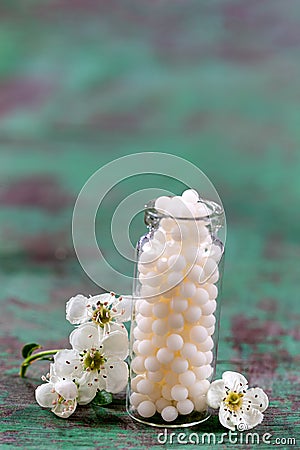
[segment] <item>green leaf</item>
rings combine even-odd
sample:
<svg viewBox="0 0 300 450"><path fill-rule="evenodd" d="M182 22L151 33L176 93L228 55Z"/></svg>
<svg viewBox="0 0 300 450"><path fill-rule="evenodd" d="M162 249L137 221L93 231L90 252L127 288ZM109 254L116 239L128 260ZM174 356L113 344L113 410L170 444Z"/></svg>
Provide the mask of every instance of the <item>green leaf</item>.
<svg viewBox="0 0 300 450"><path fill-rule="evenodd" d="M94 404L92 405L100 406L104 406L109 404L112 402L113 398L112 394L104 390L98 392L92 402Z"/></svg>
<svg viewBox="0 0 300 450"><path fill-rule="evenodd" d="M22 354L23 358L26 358L30 356L33 352L33 351L38 349L42 347L38 344L34 343L27 343L29 344L25 344L22 349Z"/></svg>

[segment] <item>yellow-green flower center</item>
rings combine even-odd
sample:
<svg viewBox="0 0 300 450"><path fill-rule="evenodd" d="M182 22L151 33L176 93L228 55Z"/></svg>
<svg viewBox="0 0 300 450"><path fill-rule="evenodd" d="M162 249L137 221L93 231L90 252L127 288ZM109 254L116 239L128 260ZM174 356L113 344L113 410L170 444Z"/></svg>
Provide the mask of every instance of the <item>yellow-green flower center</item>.
<svg viewBox="0 0 300 450"><path fill-rule="evenodd" d="M85 355L83 361L84 368L87 370L97 370L98 372L105 362L105 359L103 355L97 350L89 350Z"/></svg>
<svg viewBox="0 0 300 450"><path fill-rule="evenodd" d="M244 394L231 391L229 391L226 398L225 399L225 403L228 408L233 411L236 411L240 409L242 405L243 401L242 399L243 399Z"/></svg>
<svg viewBox="0 0 300 450"><path fill-rule="evenodd" d="M109 323L111 319L111 314L109 309L107 308L102 304L100 304L97 309L93 312L92 321L96 324L103 328L105 324Z"/></svg>

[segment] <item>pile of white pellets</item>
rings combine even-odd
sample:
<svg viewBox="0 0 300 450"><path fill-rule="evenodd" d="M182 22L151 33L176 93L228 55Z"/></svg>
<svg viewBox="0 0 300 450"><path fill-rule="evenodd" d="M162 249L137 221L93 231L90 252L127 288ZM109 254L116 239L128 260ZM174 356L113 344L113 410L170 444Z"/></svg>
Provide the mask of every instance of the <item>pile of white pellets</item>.
<svg viewBox="0 0 300 450"><path fill-rule="evenodd" d="M215 322L216 299L218 294L217 284L219 277L218 264L222 255L221 247L213 242L209 224L209 211L195 190L187 190L181 196L157 198L155 208L162 215L159 224L149 240L143 245L138 264L138 277L140 285L140 294L135 303L135 320L133 324L133 350L130 404L132 408L142 418L149 418L159 412L164 422L173 422L180 415L188 415L194 411L203 412L207 410L206 393L210 384L209 380L212 374Z"/></svg>

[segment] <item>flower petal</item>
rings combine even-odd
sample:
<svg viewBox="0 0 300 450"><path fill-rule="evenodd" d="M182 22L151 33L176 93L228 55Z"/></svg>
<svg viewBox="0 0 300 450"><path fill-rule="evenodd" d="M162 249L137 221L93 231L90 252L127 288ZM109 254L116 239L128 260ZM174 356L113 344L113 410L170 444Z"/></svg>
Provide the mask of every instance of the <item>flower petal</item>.
<svg viewBox="0 0 300 450"><path fill-rule="evenodd" d="M71 416L71 414L73 414L75 410L77 405L77 401L75 400L71 400L61 403L57 403L51 410L53 413L62 418L67 418Z"/></svg>
<svg viewBox="0 0 300 450"><path fill-rule="evenodd" d="M245 393L243 404L248 405L262 412L264 412L267 408L269 404L268 396L265 393L261 388L255 387L257 388L254 388L248 389L246 395Z"/></svg>
<svg viewBox="0 0 300 450"><path fill-rule="evenodd" d="M89 320L88 309L87 307L89 299L81 294L79 294L74 297L71 298L66 304L66 319L72 324L81 324L86 322Z"/></svg>
<svg viewBox="0 0 300 450"><path fill-rule="evenodd" d="M73 381L69 380L63 380L56 383L55 383L54 387L56 392L62 397L66 400L72 400L76 398L78 394L77 391L77 387L75 383Z"/></svg>
<svg viewBox="0 0 300 450"><path fill-rule="evenodd" d="M226 395L225 391L224 382L223 380L217 380L211 383L207 393L207 400L208 404L211 408L218 409L220 406L223 399Z"/></svg>
<svg viewBox="0 0 300 450"><path fill-rule="evenodd" d="M100 376L100 374L98 380L97 378L95 382L95 373L89 372L85 372L82 377L78 380L78 403L81 405L85 405L92 401L96 394L99 387ZM101 386L105 386L105 381L101 380L102 384Z"/></svg>
<svg viewBox="0 0 300 450"><path fill-rule="evenodd" d="M115 299L115 295L110 293L103 293L89 298L89 302L90 302L95 306L97 306L98 301L99 302L102 304L104 304L104 303L108 306L112 305L114 303Z"/></svg>
<svg viewBox="0 0 300 450"><path fill-rule="evenodd" d="M55 401L56 400L58 396L56 392L54 391L54 387L53 383L49 382L41 385L37 387L35 393L35 397L37 402L40 406L48 408L52 408L53 406L53 401Z"/></svg>
<svg viewBox="0 0 300 450"><path fill-rule="evenodd" d="M80 356L77 351L69 349L64 350L60 351L54 356L54 364L51 369L50 376L51 374L50 378L54 383L54 379L52 379L52 374L60 378L74 377L81 376L82 369L81 368Z"/></svg>
<svg viewBox="0 0 300 450"><path fill-rule="evenodd" d="M224 380L225 389L227 388L231 391L242 392L243 390L247 390L248 386L248 382L246 378L241 374L237 372L227 371L225 371L222 376L223 382Z"/></svg>
<svg viewBox="0 0 300 450"><path fill-rule="evenodd" d="M232 411L231 414L229 409L225 407L224 403L221 403L219 411L219 420L220 422L223 426L232 430L235 430L235 424L232 419Z"/></svg>
<svg viewBox="0 0 300 450"><path fill-rule="evenodd" d="M244 422L247 426L247 429L249 429L253 428L263 421L263 414L258 410L254 408L250 408L250 410L244 409L243 407L243 412L242 417L243 415Z"/></svg>
<svg viewBox="0 0 300 450"><path fill-rule="evenodd" d="M131 313L132 297L130 296L120 296L119 298L115 299L115 301L113 307L120 315L116 316L115 321L118 322L125 322L129 321L131 317Z"/></svg>
<svg viewBox="0 0 300 450"><path fill-rule="evenodd" d="M124 324L114 322L110 322L109 325L109 332L111 333L115 331L118 331L124 334L128 339L128 333L126 328Z"/></svg>
<svg viewBox="0 0 300 450"><path fill-rule="evenodd" d="M106 379L106 385L105 389L111 393L118 393L124 389L128 382L128 365L123 361L119 359L115 358L109 358L105 364ZM102 376L102 370L101 373Z"/></svg>
<svg viewBox="0 0 300 450"><path fill-rule="evenodd" d="M103 352L106 357L115 356L121 359L125 359L127 357L128 353L128 340L126 336L122 333L115 331L105 336L103 340L102 339Z"/></svg>
<svg viewBox="0 0 300 450"><path fill-rule="evenodd" d="M103 334L101 328L94 324L90 323L86 323L81 325L70 334L69 339L70 343L74 349L80 352L92 348L99 348L100 344Z"/></svg>

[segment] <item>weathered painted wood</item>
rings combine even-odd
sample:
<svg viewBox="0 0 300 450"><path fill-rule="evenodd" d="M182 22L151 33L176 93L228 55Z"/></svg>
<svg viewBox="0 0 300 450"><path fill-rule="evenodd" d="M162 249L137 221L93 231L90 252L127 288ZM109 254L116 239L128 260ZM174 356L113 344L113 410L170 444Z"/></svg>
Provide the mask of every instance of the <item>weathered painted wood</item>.
<svg viewBox="0 0 300 450"><path fill-rule="evenodd" d="M103 449L158 448L157 430L134 423L125 412L124 394L120 394L109 407L94 409L90 406L80 408L69 420L63 421L34 402L34 390L48 365L37 364L29 369L26 381L17 377L23 342L38 341L46 348L68 347L67 336L72 327L64 319L65 301L76 292L97 293L97 288L83 272L74 255L71 237L71 220L74 201L83 184L95 170L116 157L140 151L166 151L185 157L196 164L211 178L221 195L227 212L228 232L219 353L218 374L227 369L242 371L253 386L258 385L267 391L271 402L263 423L254 430L261 437L266 433L271 433L271 444L260 443L259 448L268 450L277 438L295 438L299 448L299 367L300 189L299 78L300 6L297 1L249 2L240 0L175 2L132 2L126 3L79 0L1 2L0 11L0 251L1 346L0 437L1 447L32 449L70 448ZM214 432L218 440L225 431L214 417L202 425L189 430L187 434ZM104 242L107 258L127 272L133 268L115 253L111 242ZM217 448L253 448L251 444L226 443L217 443ZM139 236L145 230L141 221L134 225L133 236ZM169 444L165 448L182 448L183 444ZM292 448L286 440L278 448ZM108 217L111 212L108 206L103 214ZM165 180L165 187L172 187L171 181Z"/></svg>

